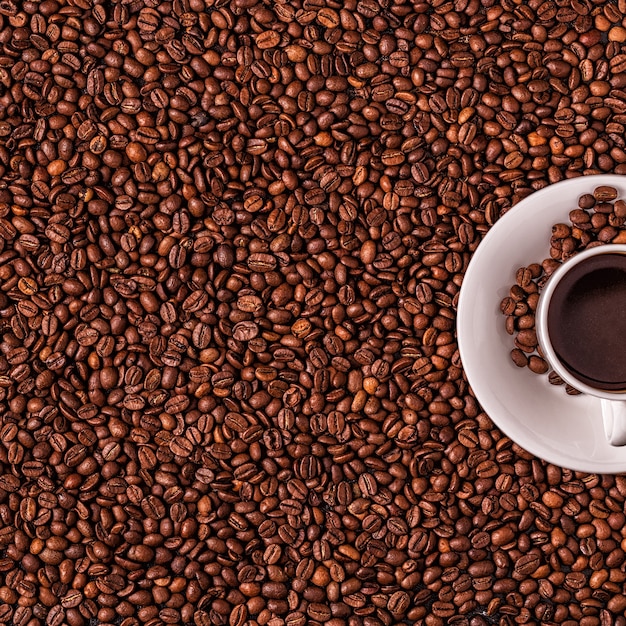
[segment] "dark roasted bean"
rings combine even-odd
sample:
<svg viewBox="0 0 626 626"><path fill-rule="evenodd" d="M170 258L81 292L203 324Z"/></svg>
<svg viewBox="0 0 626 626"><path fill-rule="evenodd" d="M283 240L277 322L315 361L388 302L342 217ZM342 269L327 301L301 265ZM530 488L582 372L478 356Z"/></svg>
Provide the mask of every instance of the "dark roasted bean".
<svg viewBox="0 0 626 626"><path fill-rule="evenodd" d="M9 624L149 624L339 626L544 623L623 626L624 478L578 474L532 457L497 430L480 408L463 375L455 333L457 295L471 256L491 226L518 201L548 184L583 174L626 173L623 3L464 1L408 3L383 1L271 3L187 0L108 2L0 1L0 621ZM553 258L521 268L501 305L515 363L541 373L548 367L536 351L535 313L541 285L561 260L593 242L625 242L626 205L608 185L582 195L567 224L556 225L547 244Z"/></svg>

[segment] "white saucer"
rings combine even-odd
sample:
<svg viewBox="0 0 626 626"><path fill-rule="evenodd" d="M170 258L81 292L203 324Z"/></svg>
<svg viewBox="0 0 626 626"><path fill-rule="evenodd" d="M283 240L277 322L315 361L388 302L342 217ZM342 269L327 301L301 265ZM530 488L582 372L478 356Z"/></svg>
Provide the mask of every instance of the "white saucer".
<svg viewBox="0 0 626 626"><path fill-rule="evenodd" d="M474 253L462 284L457 315L457 336L462 363L472 390L485 411L496 425L515 442L531 453L551 463L579 471L593 473L618 473L626 471L626 447L612 447L605 439L599 399L588 396L567 396L564 387L551 385L545 376L535 375L526 368L517 368L509 358L514 339L504 329L505 318L499 310L500 303L515 282L515 272L520 267L549 257L549 242L552 226L559 222L568 223L568 213L577 207L578 197L600 185L611 185L617 189L620 197L626 198L626 176L594 175L561 181L538 191L521 201L496 222Z"/></svg>

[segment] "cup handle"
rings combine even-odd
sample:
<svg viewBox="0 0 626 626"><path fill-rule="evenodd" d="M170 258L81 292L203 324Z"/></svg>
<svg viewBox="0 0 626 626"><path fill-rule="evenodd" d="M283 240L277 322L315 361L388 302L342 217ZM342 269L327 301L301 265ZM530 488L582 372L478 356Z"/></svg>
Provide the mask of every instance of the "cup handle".
<svg viewBox="0 0 626 626"><path fill-rule="evenodd" d="M601 399L602 415L605 434L610 445L615 446L621 446L626 445L626 401L614 401L605 399Z"/></svg>

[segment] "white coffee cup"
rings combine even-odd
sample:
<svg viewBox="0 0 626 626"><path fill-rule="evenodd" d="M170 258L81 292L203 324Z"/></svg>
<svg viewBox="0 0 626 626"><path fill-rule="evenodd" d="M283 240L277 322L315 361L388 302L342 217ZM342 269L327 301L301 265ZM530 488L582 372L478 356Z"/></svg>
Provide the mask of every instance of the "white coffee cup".
<svg viewBox="0 0 626 626"><path fill-rule="evenodd" d="M548 314L554 293L565 277L571 272L573 268L593 257L605 254L617 254L626 255L626 245L616 244L608 244L590 248L574 255L555 270L546 283L541 293L536 313L536 328L539 345L545 359L553 370L560 376L563 381L584 394L595 396L601 399L601 410L605 434L609 443L614 446L621 446L626 445L626 388L615 391L597 388L581 380L567 368L555 351L548 328ZM616 342L621 339L616 337Z"/></svg>

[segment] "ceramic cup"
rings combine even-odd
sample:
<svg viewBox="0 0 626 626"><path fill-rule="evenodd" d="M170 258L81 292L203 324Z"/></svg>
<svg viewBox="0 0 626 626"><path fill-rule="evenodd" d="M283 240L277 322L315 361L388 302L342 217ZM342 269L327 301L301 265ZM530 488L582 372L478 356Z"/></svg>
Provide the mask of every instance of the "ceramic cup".
<svg viewBox="0 0 626 626"><path fill-rule="evenodd" d="M600 255L613 254L626 255L626 245L610 244L591 248L576 254L565 262L552 274L541 292L536 314L536 328L539 345L547 362L556 373L567 383L582 393L601 398L602 418L606 437L609 443L614 446L626 446L626 384L624 389L610 390L595 387L587 381L580 380L564 363L557 354L549 330L549 311L556 289L574 268ZM619 337L615 337L615 341L619 341Z"/></svg>

